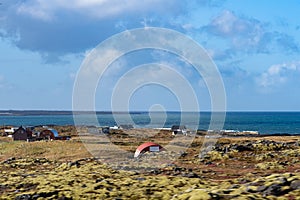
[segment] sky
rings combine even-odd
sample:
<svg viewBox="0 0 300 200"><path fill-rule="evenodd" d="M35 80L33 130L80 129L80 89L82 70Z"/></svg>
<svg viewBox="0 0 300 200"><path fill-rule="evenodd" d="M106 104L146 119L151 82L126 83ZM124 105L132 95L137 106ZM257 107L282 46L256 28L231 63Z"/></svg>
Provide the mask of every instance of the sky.
<svg viewBox="0 0 300 200"><path fill-rule="evenodd" d="M0 110L7 110L13 109L22 110L72 110L72 98L75 80L85 58L95 47L115 34L137 28L158 27L175 30L191 38L204 48L216 65L221 75L224 85L227 99L226 103L228 111L300 111L300 27L299 14L300 2L296 0L281 1L237 0L125 0L75 0L71 1L63 0L1 0L0 9ZM192 87L198 99L200 110L207 111L211 110L211 99L202 77L188 64L177 56L160 50L150 49L129 53L118 59L110 66L98 83L95 99L95 110L111 110L112 91L122 76L137 66L153 62L167 65L171 67L184 77ZM181 99L168 88L157 85L145 85L134 92L128 100L131 110L180 110ZM150 75L165 73L162 68L149 67L137 72ZM187 92L186 97L191 97Z"/></svg>

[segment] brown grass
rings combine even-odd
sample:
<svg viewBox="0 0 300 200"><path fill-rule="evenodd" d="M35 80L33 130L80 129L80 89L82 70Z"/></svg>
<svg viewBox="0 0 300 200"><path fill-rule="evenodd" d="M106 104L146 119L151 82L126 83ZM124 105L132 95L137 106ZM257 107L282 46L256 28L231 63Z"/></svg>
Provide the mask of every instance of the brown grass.
<svg viewBox="0 0 300 200"><path fill-rule="evenodd" d="M73 141L38 141L34 142L12 141L7 141L3 142L3 139L1 139L0 146L0 161L4 160L11 157L33 157L42 158L40 157L47 158L52 160L63 161L74 160L82 158L91 157L90 153L86 149L82 143L75 140Z"/></svg>

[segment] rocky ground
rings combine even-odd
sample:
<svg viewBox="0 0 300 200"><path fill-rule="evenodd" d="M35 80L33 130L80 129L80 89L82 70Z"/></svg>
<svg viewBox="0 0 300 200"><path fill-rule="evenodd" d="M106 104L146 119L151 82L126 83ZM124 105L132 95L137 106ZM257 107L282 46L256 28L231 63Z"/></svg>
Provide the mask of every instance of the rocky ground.
<svg viewBox="0 0 300 200"><path fill-rule="evenodd" d="M199 153L204 140L204 136L196 136L192 141L189 148L179 152L166 151L158 153L147 153L138 159L130 159L126 162L122 161L115 166L107 160L90 153L80 139L75 137L70 141L58 141L46 142L42 141L29 143L25 142L13 142L6 139L0 139L0 199L132 199L300 199L300 149L299 144L300 136L270 137L242 137L220 138L211 150L200 158ZM122 149L133 154L136 147L145 139L165 145L173 139L169 133L161 133L145 138L144 136L134 137L136 131L120 134L116 133L109 136L109 140L116 144ZM170 160L154 167L149 166L149 160L165 160ZM187 138L182 136L173 145L182 145ZM133 167L134 162L138 168Z"/></svg>

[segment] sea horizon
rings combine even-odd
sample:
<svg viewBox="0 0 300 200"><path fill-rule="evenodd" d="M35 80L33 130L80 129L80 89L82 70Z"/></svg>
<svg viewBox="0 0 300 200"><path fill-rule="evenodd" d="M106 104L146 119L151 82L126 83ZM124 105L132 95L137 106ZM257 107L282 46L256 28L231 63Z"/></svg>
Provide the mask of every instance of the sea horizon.
<svg viewBox="0 0 300 200"><path fill-rule="evenodd" d="M177 110L161 111L153 111L141 110L119 111L99 110L95 111L81 110L76 111L70 110L62 110L56 109L58 110L52 109L54 110L48 109L50 110L44 109L23 109L25 110L19 109L13 109L11 110L0 110L0 116L13 115L50 115L57 114L55 115L78 114L90 114L88 113L95 114L93 113L100 114L106 114L121 113L119 114L126 113L178 113L300 113L300 110L247 110L235 110L217 111L213 111L205 110L197 112L195 111L181 111Z"/></svg>

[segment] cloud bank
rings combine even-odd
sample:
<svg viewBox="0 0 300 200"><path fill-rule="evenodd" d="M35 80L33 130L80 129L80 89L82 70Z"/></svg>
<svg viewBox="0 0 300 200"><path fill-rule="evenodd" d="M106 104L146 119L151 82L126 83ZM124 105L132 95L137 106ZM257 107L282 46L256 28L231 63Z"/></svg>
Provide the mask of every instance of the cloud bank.
<svg viewBox="0 0 300 200"><path fill-rule="evenodd" d="M281 85L289 81L294 80L294 76L299 76L295 78L299 79L300 73L300 61L294 61L294 62L278 64L270 66L267 71L262 74L259 78L258 81L259 85L265 88L273 87Z"/></svg>
<svg viewBox="0 0 300 200"><path fill-rule="evenodd" d="M112 0L94 0L90 1L82 0L77 0L72 2L64 0L60 1L29 0L27 1L13 1L5 3L3 9L0 14L5 17L1 18L0 32L0 36L4 38L9 38L15 45L21 49L39 52L48 62L55 61L63 55L73 53L80 53L94 47L108 37L125 29L135 28L144 26L146 21L148 26L155 25L159 26L164 24L168 17L180 12L182 8L182 2L178 0L173 1L169 0L164 1L156 0L148 0L142 1L134 0L130 1ZM159 19L159 15L164 15L163 20Z"/></svg>

